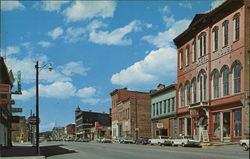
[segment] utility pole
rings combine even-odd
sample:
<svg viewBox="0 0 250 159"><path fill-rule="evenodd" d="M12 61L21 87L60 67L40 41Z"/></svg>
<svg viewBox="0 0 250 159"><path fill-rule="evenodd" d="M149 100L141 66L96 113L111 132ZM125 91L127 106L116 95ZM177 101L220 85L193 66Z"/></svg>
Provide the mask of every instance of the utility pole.
<svg viewBox="0 0 250 159"><path fill-rule="evenodd" d="M39 142L39 84L38 86L39 80L39 62L37 61L35 66L36 70L36 149L37 155L40 155Z"/></svg>

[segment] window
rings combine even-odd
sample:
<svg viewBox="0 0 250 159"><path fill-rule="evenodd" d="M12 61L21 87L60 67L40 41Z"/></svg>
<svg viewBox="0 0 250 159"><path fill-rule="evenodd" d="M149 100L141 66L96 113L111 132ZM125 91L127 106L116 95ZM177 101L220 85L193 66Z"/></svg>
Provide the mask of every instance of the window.
<svg viewBox="0 0 250 159"><path fill-rule="evenodd" d="M172 112L174 112L175 108L175 98L173 96L172 101Z"/></svg>
<svg viewBox="0 0 250 159"><path fill-rule="evenodd" d="M200 78L198 78L199 80L199 87L200 89L199 88L200 94L200 101L202 101L206 100L206 75L204 71L205 70L203 70L198 77Z"/></svg>
<svg viewBox="0 0 250 159"><path fill-rule="evenodd" d="M186 105L190 105L190 83L188 82L187 81L185 89L186 93L185 91L186 95L185 94L186 101L185 99Z"/></svg>
<svg viewBox="0 0 250 159"><path fill-rule="evenodd" d="M179 89L179 107L183 107L184 105L184 89L182 85L181 85Z"/></svg>
<svg viewBox="0 0 250 159"><path fill-rule="evenodd" d="M193 79L191 84L192 98L192 103L196 103L196 95L197 97L196 92L196 81L197 80Z"/></svg>
<svg viewBox="0 0 250 159"><path fill-rule="evenodd" d="M182 69L183 65L183 53L184 52L180 51L179 58L179 68Z"/></svg>
<svg viewBox="0 0 250 159"><path fill-rule="evenodd" d="M234 136L242 136L242 114L241 109L238 109L234 111Z"/></svg>
<svg viewBox="0 0 250 159"><path fill-rule="evenodd" d="M213 81L212 85L213 83L213 97L214 99L219 97L219 73L216 69L216 71L214 71L212 79Z"/></svg>
<svg viewBox="0 0 250 159"><path fill-rule="evenodd" d="M159 103L160 109L160 116L162 113L162 102Z"/></svg>
<svg viewBox="0 0 250 159"><path fill-rule="evenodd" d="M156 103L156 115L159 115L158 103Z"/></svg>
<svg viewBox="0 0 250 159"><path fill-rule="evenodd" d="M227 46L228 44L228 27L229 21L228 20L222 23L224 24L222 24L223 30L223 46Z"/></svg>
<svg viewBox="0 0 250 159"><path fill-rule="evenodd" d="M164 105L164 113L166 113L166 100L163 101Z"/></svg>
<svg viewBox="0 0 250 159"><path fill-rule="evenodd" d="M229 83L228 79L229 81L228 75L229 77L229 69L225 68L224 70L223 68L222 75L222 86L223 92L222 90L222 95L225 96L229 95Z"/></svg>
<svg viewBox="0 0 250 159"><path fill-rule="evenodd" d="M233 71L233 92L235 93L239 93L240 91L240 73L241 67L239 63L238 62L235 66L234 64Z"/></svg>
<svg viewBox="0 0 250 159"><path fill-rule="evenodd" d="M213 28L212 35L212 51L216 51L218 48L218 26L217 26Z"/></svg>
<svg viewBox="0 0 250 159"><path fill-rule="evenodd" d="M190 65L189 64L189 44L186 48L186 66Z"/></svg>
<svg viewBox="0 0 250 159"><path fill-rule="evenodd" d="M198 39L199 43L199 56L201 57L205 55L206 53L206 33L204 32L202 33L201 33Z"/></svg>
<svg viewBox="0 0 250 159"><path fill-rule="evenodd" d="M170 111L170 105L171 107L170 103L170 99L168 99L168 114Z"/></svg>
<svg viewBox="0 0 250 159"><path fill-rule="evenodd" d="M180 121L180 134L185 135L185 123L184 118L181 118Z"/></svg>
<svg viewBox="0 0 250 159"><path fill-rule="evenodd" d="M213 121L214 125L213 126L214 128L213 131L214 129L213 136L219 138L220 136L221 131L220 128L220 113L214 113L213 116Z"/></svg>
<svg viewBox="0 0 250 159"><path fill-rule="evenodd" d="M153 104L153 116L155 116L156 115L155 104Z"/></svg>
<svg viewBox="0 0 250 159"><path fill-rule="evenodd" d="M234 17L234 41L235 41L239 40L240 34L240 15L238 12Z"/></svg>
<svg viewBox="0 0 250 159"><path fill-rule="evenodd" d="M192 44L192 53L193 57L192 55L193 59L192 57L192 62L196 62L196 57L197 59L196 55L197 57L196 52L196 44L195 39Z"/></svg>

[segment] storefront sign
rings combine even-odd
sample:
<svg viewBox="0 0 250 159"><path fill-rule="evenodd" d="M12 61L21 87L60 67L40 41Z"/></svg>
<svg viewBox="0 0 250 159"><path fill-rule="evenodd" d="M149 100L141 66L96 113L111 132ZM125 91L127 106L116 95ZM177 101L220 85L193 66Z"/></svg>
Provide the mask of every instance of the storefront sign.
<svg viewBox="0 0 250 159"><path fill-rule="evenodd" d="M156 123L157 128L163 128L163 123Z"/></svg>
<svg viewBox="0 0 250 159"><path fill-rule="evenodd" d="M12 109L11 107L12 113L17 113L22 112L22 108L16 108L12 107Z"/></svg>
<svg viewBox="0 0 250 159"><path fill-rule="evenodd" d="M0 99L0 104L5 105L15 104L15 101L10 99Z"/></svg>
<svg viewBox="0 0 250 159"><path fill-rule="evenodd" d="M208 130L203 130L202 133L203 142L209 142L209 137Z"/></svg>
<svg viewBox="0 0 250 159"><path fill-rule="evenodd" d="M0 94L6 94L10 93L10 87L11 89L10 85L6 84L0 84Z"/></svg>

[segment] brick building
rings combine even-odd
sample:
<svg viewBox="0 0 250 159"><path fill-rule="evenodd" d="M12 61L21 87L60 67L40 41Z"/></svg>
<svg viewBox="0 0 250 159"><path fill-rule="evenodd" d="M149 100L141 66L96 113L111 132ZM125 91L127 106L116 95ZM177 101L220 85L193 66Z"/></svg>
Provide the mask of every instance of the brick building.
<svg viewBox="0 0 250 159"><path fill-rule="evenodd" d="M29 133L28 128L28 123L26 121L25 116L20 116L19 118L19 122L17 123L12 123L12 142L27 142L28 140Z"/></svg>
<svg viewBox="0 0 250 159"><path fill-rule="evenodd" d="M249 8L249 0L228 0L210 12L202 14L197 14L187 29L173 40L178 48L178 73L177 114L179 126L179 134L187 135L191 135L195 138L200 140L204 139L204 133L208 131L209 141L221 141L223 142L236 141L249 136L249 62L250 51L249 46L250 42L249 39Z"/></svg>
<svg viewBox="0 0 250 159"><path fill-rule="evenodd" d="M151 103L151 118L152 122L151 127L151 135L152 137L157 136L168 136L172 138L176 138L177 136L177 130L176 109L176 84L171 84L173 85L166 86L162 84L157 85L157 90L154 90L150 91Z"/></svg>
<svg viewBox="0 0 250 159"><path fill-rule="evenodd" d="M135 139L139 137L147 136L151 136L151 109L150 98L149 93L132 91L128 91L125 87L124 89L117 89L113 91L110 93L112 100L112 137L115 138L119 138L124 136L128 136L133 138Z"/></svg>
<svg viewBox="0 0 250 159"><path fill-rule="evenodd" d="M67 138L73 138L71 139L75 138L75 124L68 124L65 128L65 133Z"/></svg>

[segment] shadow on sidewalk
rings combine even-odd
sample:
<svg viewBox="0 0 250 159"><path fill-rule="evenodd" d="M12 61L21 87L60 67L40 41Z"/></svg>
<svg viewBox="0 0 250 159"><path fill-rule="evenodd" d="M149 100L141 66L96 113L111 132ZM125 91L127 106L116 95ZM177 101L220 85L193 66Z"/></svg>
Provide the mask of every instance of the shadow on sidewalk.
<svg viewBox="0 0 250 159"><path fill-rule="evenodd" d="M72 153L77 153L76 151L67 149L59 146L65 146L63 145L52 145L50 146L43 146L40 148L41 154L42 155L46 156L44 157L48 157L52 156L65 154Z"/></svg>
<svg viewBox="0 0 250 159"><path fill-rule="evenodd" d="M36 147L26 146L13 146L13 147L8 149L6 148L2 149L2 152L0 154L0 158L3 157L18 157L33 156L37 156L36 151ZM66 154L71 153L75 153L77 152L73 150L69 150L65 148L59 147L65 145L52 145L50 146L42 146L40 147L41 155L47 157L52 156Z"/></svg>

